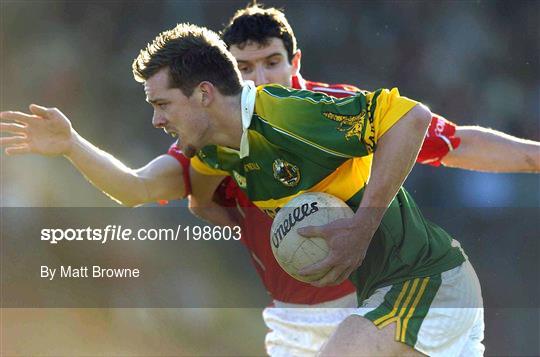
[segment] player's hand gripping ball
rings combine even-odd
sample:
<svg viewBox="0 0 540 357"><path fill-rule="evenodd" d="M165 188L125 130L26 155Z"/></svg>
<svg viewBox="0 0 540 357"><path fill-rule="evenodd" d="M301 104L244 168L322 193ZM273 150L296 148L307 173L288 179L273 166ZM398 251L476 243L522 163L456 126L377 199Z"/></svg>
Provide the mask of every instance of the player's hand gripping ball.
<svg viewBox="0 0 540 357"><path fill-rule="evenodd" d="M323 260L329 254L329 249L324 238L305 238L297 233L297 229L306 226L317 226L324 225L338 219L349 218L355 214L341 199L329 194L317 192L301 194L292 200L277 213L271 228L271 247L278 264L290 275L299 281L308 282L318 280L328 272L326 271L307 276L298 275L298 271L305 267Z"/></svg>

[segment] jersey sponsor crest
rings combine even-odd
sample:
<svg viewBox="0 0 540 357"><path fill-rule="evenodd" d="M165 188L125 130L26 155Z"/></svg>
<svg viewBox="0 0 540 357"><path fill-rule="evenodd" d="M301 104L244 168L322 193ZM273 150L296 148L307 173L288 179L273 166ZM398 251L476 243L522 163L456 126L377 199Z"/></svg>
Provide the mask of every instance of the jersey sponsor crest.
<svg viewBox="0 0 540 357"><path fill-rule="evenodd" d="M284 160L280 159L276 159L273 163L272 168L273 166L273 171L274 177L278 180L284 185L288 187L293 187L297 185L300 181L301 176L300 171L298 167Z"/></svg>

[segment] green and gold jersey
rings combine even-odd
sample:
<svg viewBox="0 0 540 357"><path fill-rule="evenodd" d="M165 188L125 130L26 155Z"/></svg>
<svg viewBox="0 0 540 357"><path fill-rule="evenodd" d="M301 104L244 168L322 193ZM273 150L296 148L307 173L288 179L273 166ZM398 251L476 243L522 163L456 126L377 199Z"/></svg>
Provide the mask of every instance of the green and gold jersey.
<svg viewBox="0 0 540 357"><path fill-rule="evenodd" d="M244 131L240 152L229 148L214 146L204 147L191 162L194 169L204 174L215 175L230 175L254 203L271 216L291 199L304 192L325 192L340 198L356 210L360 202L364 187L369 179L372 155L381 136L418 103L401 96L397 89L383 89L372 92L361 92L353 96L339 99L322 93L290 89L277 85L267 85L244 90L242 101ZM361 301L375 288L415 277L435 274L453 268L465 260L458 247L451 247L452 239L441 229L424 219L408 193L402 188L391 204L371 244L363 264L352 276Z"/></svg>

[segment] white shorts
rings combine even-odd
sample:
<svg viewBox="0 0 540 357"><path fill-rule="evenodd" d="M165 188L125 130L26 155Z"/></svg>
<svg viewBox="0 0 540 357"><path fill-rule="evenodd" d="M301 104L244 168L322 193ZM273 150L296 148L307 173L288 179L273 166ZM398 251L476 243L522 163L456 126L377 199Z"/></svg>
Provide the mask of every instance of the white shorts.
<svg viewBox="0 0 540 357"><path fill-rule="evenodd" d="M355 294L351 294L336 300L315 305L303 305L289 304L275 301L275 308L266 308L263 312L263 319L270 330L266 337L266 351L271 356L314 356L343 320L353 314L368 318L381 328L393 322L397 323L396 340L406 343L422 353L432 356L482 356L484 351L482 342L484 335L483 306L479 283L471 264L467 261L460 266L433 277L420 278L378 289L358 309Z"/></svg>
<svg viewBox="0 0 540 357"><path fill-rule="evenodd" d="M440 274L428 277L414 279L376 290L354 313L367 318L373 322L377 327L382 328L392 323L396 322L396 341L400 341L429 356L460 356L467 357L482 356L485 348L482 343L484 336L483 304L479 282L475 272L468 260L461 265Z"/></svg>
<svg viewBox="0 0 540 357"><path fill-rule="evenodd" d="M274 300L275 307L263 309L263 319L270 330L266 336L265 344L267 353L272 357L299 356L314 356L329 338L340 323L347 317L356 311L357 303L356 293L352 293L341 298L331 301L315 305L309 305L289 304Z"/></svg>

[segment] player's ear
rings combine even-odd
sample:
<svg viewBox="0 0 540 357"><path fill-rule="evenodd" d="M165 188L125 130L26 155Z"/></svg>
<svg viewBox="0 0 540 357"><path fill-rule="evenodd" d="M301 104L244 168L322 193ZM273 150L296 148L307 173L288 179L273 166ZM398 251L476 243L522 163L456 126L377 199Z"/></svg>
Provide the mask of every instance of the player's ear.
<svg viewBox="0 0 540 357"><path fill-rule="evenodd" d="M294 55L292 59L292 75L295 76L299 74L301 66L301 51L299 48Z"/></svg>
<svg viewBox="0 0 540 357"><path fill-rule="evenodd" d="M204 81L199 84L198 89L199 93L198 94L200 97L200 102L203 107L206 107L210 105L213 101L216 93L215 94L216 89L214 85L210 82L206 81Z"/></svg>

